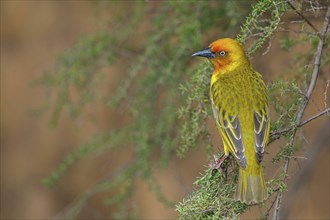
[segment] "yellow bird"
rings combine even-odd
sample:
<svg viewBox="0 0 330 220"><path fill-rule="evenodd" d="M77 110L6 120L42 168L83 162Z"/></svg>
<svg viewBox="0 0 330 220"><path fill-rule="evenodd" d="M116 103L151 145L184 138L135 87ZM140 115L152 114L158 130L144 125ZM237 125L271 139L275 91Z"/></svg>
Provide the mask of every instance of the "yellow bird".
<svg viewBox="0 0 330 220"><path fill-rule="evenodd" d="M208 58L213 66L214 70L211 76L210 91L211 102L215 121L223 142L225 155L228 156L230 152L239 164L239 180L235 195L235 199L248 204L253 204L262 202L267 198L267 194L263 176L261 163L265 147L268 141L270 125L268 109L268 103L265 84L260 74L253 70L242 47L236 40L227 38L217 40L210 44L208 48L195 53L191 56L199 56Z"/></svg>

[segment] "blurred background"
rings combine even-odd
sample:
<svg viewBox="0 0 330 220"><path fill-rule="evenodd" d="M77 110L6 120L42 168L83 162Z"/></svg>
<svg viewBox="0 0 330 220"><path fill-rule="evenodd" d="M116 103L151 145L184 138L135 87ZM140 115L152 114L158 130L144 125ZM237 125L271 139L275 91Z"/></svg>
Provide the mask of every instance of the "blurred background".
<svg viewBox="0 0 330 220"><path fill-rule="evenodd" d="M111 30L118 19L124 19L132 2L96 3L92 1L1 1L1 174L1 219L39 219L62 218L68 210L86 193L91 193L90 189L96 183L103 179L105 175L114 175L121 166L123 161L129 161L134 153L128 148L118 148L112 151L90 156L72 166L51 189L40 181L50 174L67 152L88 141L96 134L121 128L129 122L129 117L122 113L121 107L117 110L110 110L107 106L88 104L83 116L88 119L72 118L67 114L61 114L56 126L52 126L52 111L48 110L36 115L36 109L47 109L49 96L47 88L34 82L46 72L53 72L59 55L78 42L81 37L95 34L102 30ZM288 219L324 219L330 217L329 166L329 116L323 116L305 125L302 143L304 147L296 154L304 158L291 161L288 191L284 194L282 214ZM188 151L184 158L173 157L171 162L167 168L156 174L161 190L168 200L179 202L192 190L194 181L205 168L209 161L204 147ZM116 51L118 61L103 68L101 72L106 73L99 80L98 91L103 94L113 94L120 81L125 75L132 56L138 55L146 45L146 39L153 25L149 20L153 15L153 10L163 11L158 1L146 3L140 23L132 35L122 42L131 49ZM138 218L161 219L178 218L174 209L166 207L155 193L150 191L150 186L138 176L134 181L133 208ZM284 51L275 43L280 36L275 36L269 52L262 56L262 51L256 55L252 61L254 67L263 74L265 80L269 82L287 73L294 51ZM305 119L319 112L329 100L329 89L326 91L329 81L329 66L325 66L313 96L311 105L306 113ZM94 194L80 210L79 218L92 219L105 219L112 214L112 208L104 205L102 195ZM203 48L210 42L222 36L220 31L212 29L206 32L198 45L194 45L183 56L190 56L191 52ZM278 166L269 161L283 142L272 144L265 159L266 179L278 171ZM212 117L208 121L213 143L220 146L220 140L216 133ZM258 217L262 213L257 207L242 216L248 218ZM237 31L249 9L248 3L242 17L237 19ZM322 28L322 21L314 20L318 28ZM195 58L191 63L201 61ZM172 38L173 43L178 39Z"/></svg>

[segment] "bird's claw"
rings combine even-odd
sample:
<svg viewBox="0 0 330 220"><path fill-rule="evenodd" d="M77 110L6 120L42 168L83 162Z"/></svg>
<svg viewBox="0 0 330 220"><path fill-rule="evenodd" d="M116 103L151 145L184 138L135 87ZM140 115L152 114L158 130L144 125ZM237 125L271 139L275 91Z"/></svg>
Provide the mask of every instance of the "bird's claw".
<svg viewBox="0 0 330 220"><path fill-rule="evenodd" d="M222 166L223 163L228 156L227 155L223 155L223 156L219 158L215 155L213 155L214 161L215 162L211 162L209 165L210 168L216 170L217 170L222 173L224 172L224 168Z"/></svg>

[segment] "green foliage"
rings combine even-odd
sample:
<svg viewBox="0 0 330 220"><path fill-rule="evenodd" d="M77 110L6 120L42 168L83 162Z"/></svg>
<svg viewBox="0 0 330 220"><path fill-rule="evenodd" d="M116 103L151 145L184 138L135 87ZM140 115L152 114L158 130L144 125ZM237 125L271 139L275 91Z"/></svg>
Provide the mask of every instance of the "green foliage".
<svg viewBox="0 0 330 220"><path fill-rule="evenodd" d="M176 206L176 211L179 213L180 219L238 219L239 214L243 213L248 207L248 206L240 202L233 200L232 196L235 190L235 185L237 181L237 165L230 180L225 178L225 176L216 170L208 169L194 182L195 190L186 198Z"/></svg>
<svg viewBox="0 0 330 220"><path fill-rule="evenodd" d="M267 40L272 36L274 32L278 27L282 17L283 13L289 9L289 7L285 1L279 0L262 0L264 1L259 1L253 6L252 10L249 15L246 19L241 29L241 32L238 34L237 39L241 44L245 44L250 38L254 38L250 46L247 50L247 55L250 56L255 52L261 47L262 47Z"/></svg>

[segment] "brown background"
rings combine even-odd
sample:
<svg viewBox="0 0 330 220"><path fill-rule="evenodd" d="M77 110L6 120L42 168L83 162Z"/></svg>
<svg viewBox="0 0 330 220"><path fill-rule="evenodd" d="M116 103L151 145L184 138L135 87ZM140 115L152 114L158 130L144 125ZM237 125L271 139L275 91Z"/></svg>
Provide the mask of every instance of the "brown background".
<svg viewBox="0 0 330 220"><path fill-rule="evenodd" d="M31 86L31 82L45 71L52 70L58 54L75 43L82 35L94 33L102 27L98 19L115 12L116 8L99 9L96 16L95 8L89 1L1 1L1 194L1 219L48 219L55 216L59 213L108 171L113 169L122 158L108 154L96 159L92 157L72 168L54 188L49 189L40 184L40 179L48 174L66 152L87 140L96 133L121 124L116 114L101 108L93 109L99 116L94 123L70 120L64 113L56 129L49 129L49 112L37 118L30 117L29 112L45 103L44 88ZM300 159L300 170L295 162L291 163L292 172L297 174L290 178L289 192L284 195L283 212L287 218L325 219L329 217L329 118L324 116L306 125L304 147L299 156L308 155L308 160ZM202 165L208 164L204 150L191 152L187 156L188 160L176 160L169 170L159 174L164 193L172 200L180 201L186 193L171 174L178 169L182 176L182 180L189 191L196 176L205 169ZM177 218L176 213L160 204L142 181L138 180L135 198L141 218ZM267 55L256 58L252 61L257 70L264 73L266 81L274 80L278 76L286 73L280 70L289 65L290 54L279 50L276 44ZM330 75L322 74L313 97L313 103L309 109L306 118L324 108L324 88ZM278 168L270 163L271 154L277 151L281 143L273 145L265 159L266 177L274 174ZM123 62L109 69L109 84L114 86L119 78ZM103 214L85 212L87 216L101 216L109 211L92 200L86 210L100 210ZM242 217L251 218L262 212L255 207L251 212ZM219 143L218 135L214 132L214 142ZM214 126L211 118L210 127Z"/></svg>

